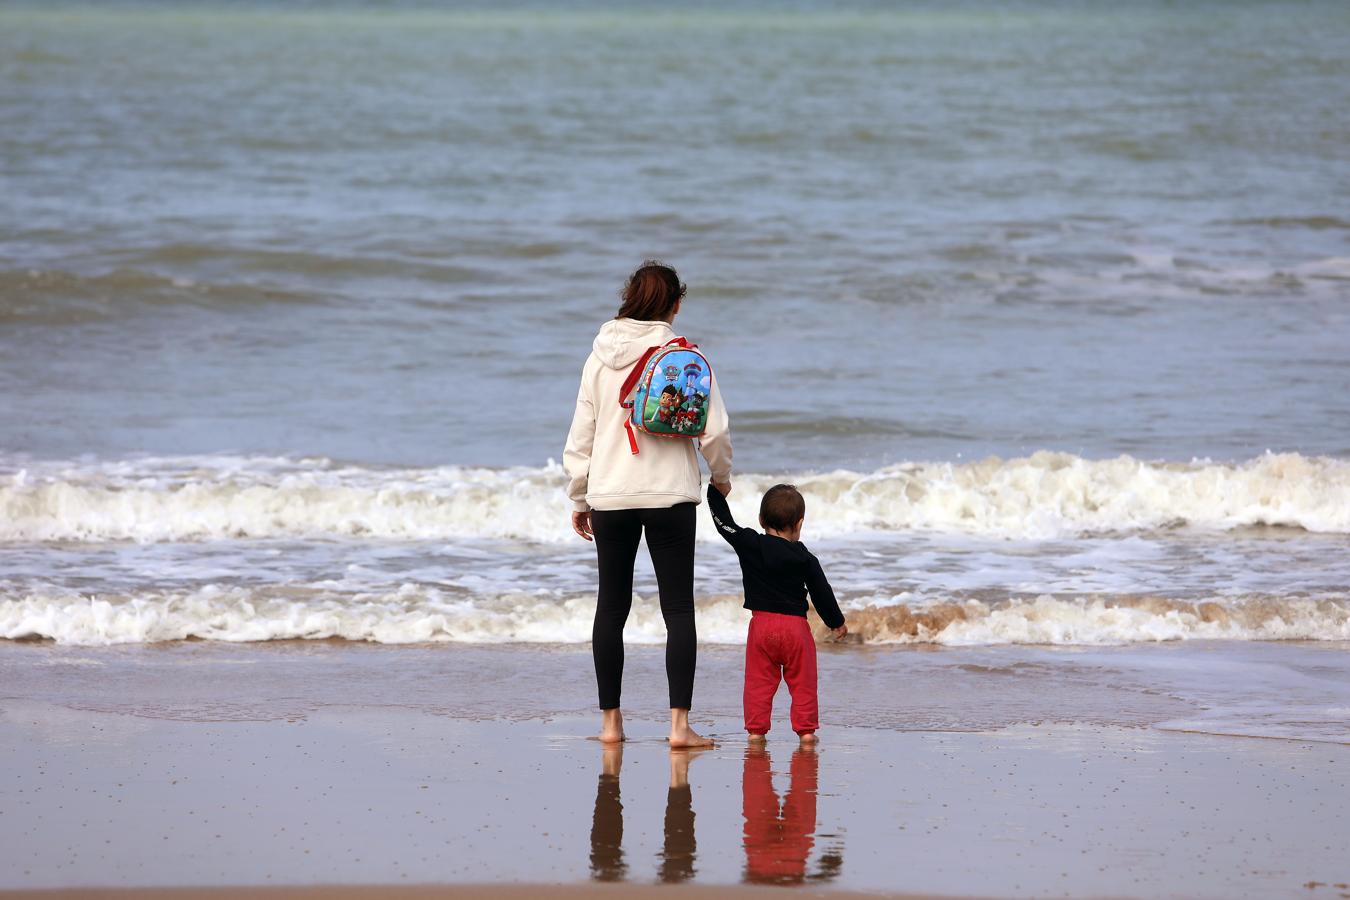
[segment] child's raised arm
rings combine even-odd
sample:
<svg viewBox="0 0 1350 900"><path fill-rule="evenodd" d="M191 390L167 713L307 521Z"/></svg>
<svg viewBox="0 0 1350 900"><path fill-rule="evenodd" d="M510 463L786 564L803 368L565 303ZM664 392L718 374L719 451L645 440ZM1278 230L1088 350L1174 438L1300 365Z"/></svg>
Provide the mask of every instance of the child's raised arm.
<svg viewBox="0 0 1350 900"><path fill-rule="evenodd" d="M749 540L753 540L754 530L740 527L734 520L724 495L710 483L708 489L708 502L718 534L725 540L734 547L742 546Z"/></svg>

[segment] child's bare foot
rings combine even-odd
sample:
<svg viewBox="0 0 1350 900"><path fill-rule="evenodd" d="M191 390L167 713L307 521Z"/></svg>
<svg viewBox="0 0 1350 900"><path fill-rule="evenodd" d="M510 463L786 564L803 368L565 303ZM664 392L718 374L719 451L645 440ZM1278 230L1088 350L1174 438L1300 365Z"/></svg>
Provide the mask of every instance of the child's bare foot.
<svg viewBox="0 0 1350 900"><path fill-rule="evenodd" d="M671 708L671 728L669 740L670 747L674 749L690 749L714 746L714 742L700 735L689 725L688 719L689 709Z"/></svg>
<svg viewBox="0 0 1350 900"><path fill-rule="evenodd" d="M626 739L624 732L621 712L617 709L602 710L602 727L598 739L603 743L620 743Z"/></svg>
<svg viewBox="0 0 1350 900"><path fill-rule="evenodd" d="M804 747L810 747L814 746L819 742L815 732L805 732L800 735L800 744Z"/></svg>
<svg viewBox="0 0 1350 900"><path fill-rule="evenodd" d="M749 743L757 745L766 743L767 737L765 734L750 733L748 737Z"/></svg>

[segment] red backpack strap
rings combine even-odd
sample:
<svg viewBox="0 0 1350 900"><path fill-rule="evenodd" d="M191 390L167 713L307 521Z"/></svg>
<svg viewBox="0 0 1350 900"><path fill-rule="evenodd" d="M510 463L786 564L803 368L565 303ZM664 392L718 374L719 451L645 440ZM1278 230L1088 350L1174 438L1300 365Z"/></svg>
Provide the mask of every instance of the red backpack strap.
<svg viewBox="0 0 1350 900"><path fill-rule="evenodd" d="M632 404L628 400L641 376L652 356L660 349L658 345L647 349L634 365L620 388L619 403L626 408L631 408Z"/></svg>
<svg viewBox="0 0 1350 900"><path fill-rule="evenodd" d="M684 337L677 337L663 345L649 347L633 366L620 389L619 404L630 409L632 404L627 401L648 364L652 356L660 350L673 345L688 349L696 348L697 344L690 344Z"/></svg>

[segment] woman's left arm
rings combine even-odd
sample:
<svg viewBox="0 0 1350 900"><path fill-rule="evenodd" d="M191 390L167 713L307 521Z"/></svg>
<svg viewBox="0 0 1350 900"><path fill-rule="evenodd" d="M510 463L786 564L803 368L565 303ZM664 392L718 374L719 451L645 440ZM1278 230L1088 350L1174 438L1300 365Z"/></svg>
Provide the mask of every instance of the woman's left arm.
<svg viewBox="0 0 1350 900"><path fill-rule="evenodd" d="M711 379L708 409L708 418L704 432L699 441L700 451L708 464L712 482L729 487L732 469L732 450L729 423L729 416L722 398L715 373Z"/></svg>

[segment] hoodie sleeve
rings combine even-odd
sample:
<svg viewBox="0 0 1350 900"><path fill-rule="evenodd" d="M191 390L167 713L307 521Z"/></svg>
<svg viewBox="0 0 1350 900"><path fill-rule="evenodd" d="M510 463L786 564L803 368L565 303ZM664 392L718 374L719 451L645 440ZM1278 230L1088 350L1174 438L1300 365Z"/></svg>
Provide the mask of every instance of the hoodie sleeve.
<svg viewBox="0 0 1350 900"><path fill-rule="evenodd" d="M596 424L595 407L591 394L590 359L583 369L574 414L563 454L563 466L568 478L567 495L573 502L575 511L584 512L591 508L586 500L589 478L590 460L595 438Z"/></svg>
<svg viewBox="0 0 1350 900"><path fill-rule="evenodd" d="M704 433L700 440L700 451L708 464L712 480L723 484L730 480L732 469L732 451L728 413L722 398L715 371L711 377L709 404L709 413Z"/></svg>

